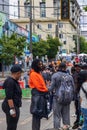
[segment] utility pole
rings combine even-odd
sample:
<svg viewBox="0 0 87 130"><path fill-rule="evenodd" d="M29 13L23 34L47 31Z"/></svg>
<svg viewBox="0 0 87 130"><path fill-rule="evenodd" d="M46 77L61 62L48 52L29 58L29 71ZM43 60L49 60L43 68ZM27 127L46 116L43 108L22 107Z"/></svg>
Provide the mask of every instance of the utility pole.
<svg viewBox="0 0 87 130"><path fill-rule="evenodd" d="M33 1L33 33L35 33L35 9L34 4L34 0Z"/></svg>
<svg viewBox="0 0 87 130"><path fill-rule="evenodd" d="M59 0L57 0L57 4L56 2L57 6L57 19L56 32L56 37L59 37Z"/></svg>
<svg viewBox="0 0 87 130"><path fill-rule="evenodd" d="M30 0L30 52L32 56L32 0Z"/></svg>

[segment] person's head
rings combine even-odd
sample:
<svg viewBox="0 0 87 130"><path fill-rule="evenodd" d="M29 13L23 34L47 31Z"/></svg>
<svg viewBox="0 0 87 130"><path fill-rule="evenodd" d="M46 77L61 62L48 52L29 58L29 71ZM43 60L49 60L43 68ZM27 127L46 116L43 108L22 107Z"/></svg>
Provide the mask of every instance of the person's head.
<svg viewBox="0 0 87 130"><path fill-rule="evenodd" d="M62 62L59 64L58 70L62 71L66 71L66 63Z"/></svg>
<svg viewBox="0 0 87 130"><path fill-rule="evenodd" d="M87 70L87 64L83 64L81 68L84 70Z"/></svg>
<svg viewBox="0 0 87 130"><path fill-rule="evenodd" d="M32 70L33 68L35 72L36 71L38 74L43 68L43 63L40 59L36 59L34 60L33 61L31 66Z"/></svg>
<svg viewBox="0 0 87 130"><path fill-rule="evenodd" d="M75 67L72 67L71 70L71 74L74 74L75 72Z"/></svg>
<svg viewBox="0 0 87 130"><path fill-rule="evenodd" d="M21 65L16 64L11 67L11 72L12 76L15 80L19 80L21 76L22 70L20 66Z"/></svg>
<svg viewBox="0 0 87 130"><path fill-rule="evenodd" d="M74 65L76 72L80 72L81 68L81 65L80 64L76 64Z"/></svg>

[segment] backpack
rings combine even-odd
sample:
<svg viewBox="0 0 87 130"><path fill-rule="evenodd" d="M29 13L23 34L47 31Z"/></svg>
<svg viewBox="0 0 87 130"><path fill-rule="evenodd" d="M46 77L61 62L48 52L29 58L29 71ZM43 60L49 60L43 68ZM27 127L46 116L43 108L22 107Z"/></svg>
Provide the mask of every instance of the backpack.
<svg viewBox="0 0 87 130"><path fill-rule="evenodd" d="M72 85L72 81L70 79L69 75L65 75L61 77L60 83L60 87L57 89L56 94L58 103L66 105L71 103L72 99L73 101L73 97L74 93L73 95L74 89Z"/></svg>

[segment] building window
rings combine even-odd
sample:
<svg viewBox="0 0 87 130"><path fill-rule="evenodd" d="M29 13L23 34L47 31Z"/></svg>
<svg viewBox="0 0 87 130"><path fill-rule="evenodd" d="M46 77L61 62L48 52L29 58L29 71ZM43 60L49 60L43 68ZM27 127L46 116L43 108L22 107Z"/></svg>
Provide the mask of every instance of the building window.
<svg viewBox="0 0 87 130"><path fill-rule="evenodd" d="M49 36L51 39L52 35L53 34L48 34L48 38Z"/></svg>
<svg viewBox="0 0 87 130"><path fill-rule="evenodd" d="M2 10L3 12L5 8L4 7L4 0L2 0Z"/></svg>
<svg viewBox="0 0 87 130"><path fill-rule="evenodd" d="M28 30L28 25L26 25L26 30Z"/></svg>
<svg viewBox="0 0 87 130"><path fill-rule="evenodd" d="M41 39L41 35L38 35L39 39Z"/></svg>
<svg viewBox="0 0 87 130"><path fill-rule="evenodd" d="M63 24L61 23L59 23L59 28L63 28Z"/></svg>
<svg viewBox="0 0 87 130"><path fill-rule="evenodd" d="M53 0L54 12L54 16L57 16L57 4L56 0Z"/></svg>
<svg viewBox="0 0 87 130"><path fill-rule="evenodd" d="M24 3L25 15L25 17L29 17L30 15L30 3Z"/></svg>
<svg viewBox="0 0 87 130"><path fill-rule="evenodd" d="M37 28L41 29L41 25L39 24L37 24Z"/></svg>
<svg viewBox="0 0 87 130"><path fill-rule="evenodd" d="M45 2L40 2L40 17L46 17L46 6Z"/></svg>
<svg viewBox="0 0 87 130"><path fill-rule="evenodd" d="M25 25L26 30L30 30L30 25L28 24Z"/></svg>
<svg viewBox="0 0 87 130"><path fill-rule="evenodd" d="M60 39L63 38L63 34L59 34L59 37Z"/></svg>
<svg viewBox="0 0 87 130"><path fill-rule="evenodd" d="M48 29L52 28L52 24L48 24Z"/></svg>

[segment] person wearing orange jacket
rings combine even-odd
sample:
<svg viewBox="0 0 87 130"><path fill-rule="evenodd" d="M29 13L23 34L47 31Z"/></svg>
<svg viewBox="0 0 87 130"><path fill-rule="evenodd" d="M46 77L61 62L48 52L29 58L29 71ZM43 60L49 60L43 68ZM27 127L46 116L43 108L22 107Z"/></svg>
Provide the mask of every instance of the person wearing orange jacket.
<svg viewBox="0 0 87 130"><path fill-rule="evenodd" d="M32 130L40 130L40 126L41 118L44 117L43 112L39 113L40 111L44 111L44 110L39 109L41 110L39 111L38 109L36 113L34 113L35 109L34 110L34 105L38 105L37 104L36 101L37 99L37 96L40 95L38 98L40 97L39 104L39 108L42 103L42 106L43 106L42 109L45 109L45 105L43 105L44 104L44 100L41 99L44 99L44 95L48 92L48 87L47 89L46 84L41 73L43 66L43 64L41 60L39 59L35 59L32 63L31 68L29 80L29 87L32 88L32 92L30 93L32 93L31 102L30 111L32 115ZM36 109L37 106L35 106ZM35 104L32 103L34 103L35 101ZM31 112L32 111L34 112Z"/></svg>

